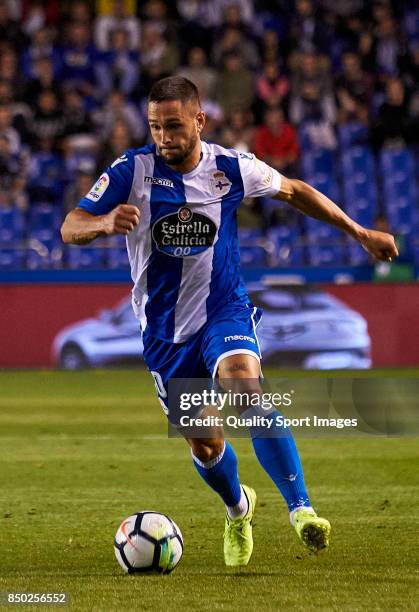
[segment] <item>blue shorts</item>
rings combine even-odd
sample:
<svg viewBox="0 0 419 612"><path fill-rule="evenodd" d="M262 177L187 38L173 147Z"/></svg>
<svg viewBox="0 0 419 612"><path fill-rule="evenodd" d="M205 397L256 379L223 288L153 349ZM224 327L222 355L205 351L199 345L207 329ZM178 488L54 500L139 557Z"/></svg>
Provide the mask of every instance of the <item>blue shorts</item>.
<svg viewBox="0 0 419 612"><path fill-rule="evenodd" d="M172 424L178 423L181 413L177 402L172 402L169 411L168 392L169 379L215 379L220 361L226 357L236 354L249 354L254 356L260 361L261 357L259 344L256 333L256 328L261 318L262 310L250 304L232 302L220 309L200 330L184 343L177 344L166 342L157 338L143 334L144 351L143 356L147 366L153 376L159 399L165 413Z"/></svg>

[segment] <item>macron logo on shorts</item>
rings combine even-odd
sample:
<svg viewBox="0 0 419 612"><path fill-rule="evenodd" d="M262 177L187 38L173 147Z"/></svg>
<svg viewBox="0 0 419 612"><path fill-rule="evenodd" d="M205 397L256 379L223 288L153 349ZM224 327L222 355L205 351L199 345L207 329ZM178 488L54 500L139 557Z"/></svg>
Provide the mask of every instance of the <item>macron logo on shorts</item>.
<svg viewBox="0 0 419 612"><path fill-rule="evenodd" d="M228 336L224 338L224 341L227 342L231 341L244 340L249 341L255 344L256 342L254 338L248 336L242 335L231 335L233 336Z"/></svg>

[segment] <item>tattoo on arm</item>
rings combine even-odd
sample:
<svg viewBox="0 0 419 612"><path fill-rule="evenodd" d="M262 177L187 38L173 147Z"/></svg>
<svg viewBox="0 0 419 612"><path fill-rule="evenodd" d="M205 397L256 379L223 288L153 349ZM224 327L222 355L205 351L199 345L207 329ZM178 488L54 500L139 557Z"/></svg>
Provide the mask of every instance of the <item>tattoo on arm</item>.
<svg viewBox="0 0 419 612"><path fill-rule="evenodd" d="M96 233L91 233L93 234L87 235L72 234L71 239L72 243L74 244L81 245L85 245L90 243L96 237Z"/></svg>

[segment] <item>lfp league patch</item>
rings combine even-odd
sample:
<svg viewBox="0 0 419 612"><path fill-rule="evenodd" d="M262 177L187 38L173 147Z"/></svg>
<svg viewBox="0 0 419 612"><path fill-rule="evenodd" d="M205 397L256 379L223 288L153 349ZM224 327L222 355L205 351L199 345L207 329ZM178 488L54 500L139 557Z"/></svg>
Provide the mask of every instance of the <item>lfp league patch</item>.
<svg viewBox="0 0 419 612"><path fill-rule="evenodd" d="M102 196L105 192L109 185L110 181L108 173L103 173L99 178L85 197L90 200L94 202L98 201Z"/></svg>

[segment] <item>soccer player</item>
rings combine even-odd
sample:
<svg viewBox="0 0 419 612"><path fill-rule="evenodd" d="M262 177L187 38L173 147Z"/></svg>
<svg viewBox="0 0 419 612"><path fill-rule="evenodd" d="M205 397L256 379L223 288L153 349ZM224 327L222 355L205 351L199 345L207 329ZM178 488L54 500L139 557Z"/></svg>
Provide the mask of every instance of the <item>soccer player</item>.
<svg viewBox="0 0 419 612"><path fill-rule="evenodd" d="M240 391L259 392L260 358L256 327L261 314L250 302L240 276L236 212L243 198L265 196L286 201L301 212L336 226L354 238L377 260L389 261L398 254L393 237L389 234L364 228L352 220L332 201L302 181L288 179L251 154L228 149L202 141L200 135L205 123L197 89L189 80L177 76L163 79L154 84L149 95L148 118L153 144L127 151L106 170L74 210L67 215L61 230L64 242L81 245L89 243L98 237L125 234L133 281L132 304L142 328L145 362L154 378L160 402L171 423L179 425L180 409L168 401L168 383L171 378L185 379L210 377L239 383ZM255 510L256 494L253 489L240 483L235 452L220 428L215 428L212 436L187 438L195 467L203 479L222 499L226 507L224 546L225 564L233 566L248 564L253 548L251 521ZM329 545L330 523L315 513L306 490L301 463L291 432L284 428L282 435L266 437L257 427L249 429L258 460L284 497L290 513L290 520L302 542L313 552Z"/></svg>

